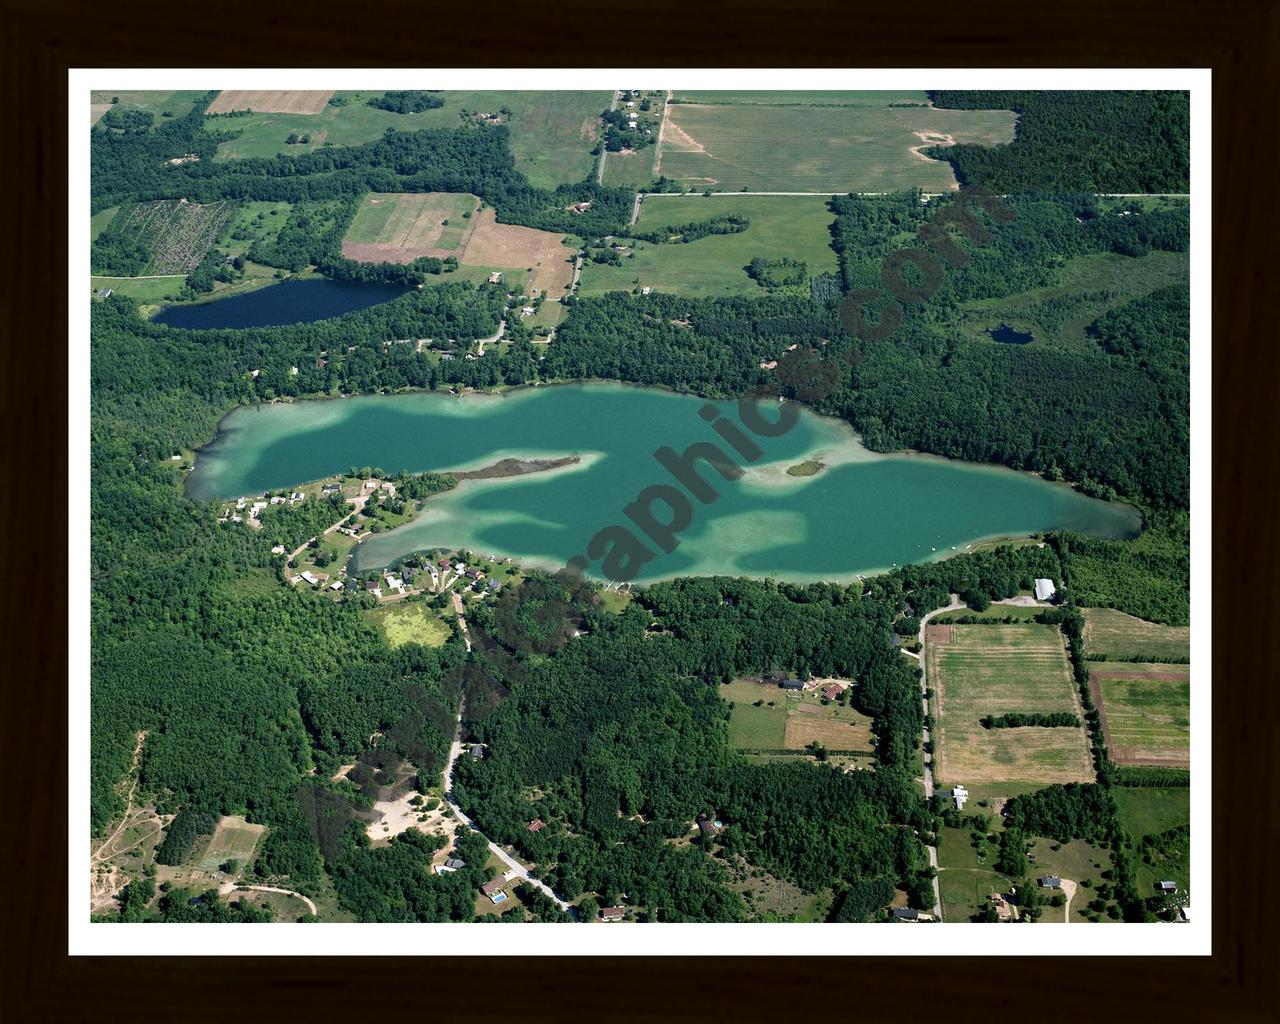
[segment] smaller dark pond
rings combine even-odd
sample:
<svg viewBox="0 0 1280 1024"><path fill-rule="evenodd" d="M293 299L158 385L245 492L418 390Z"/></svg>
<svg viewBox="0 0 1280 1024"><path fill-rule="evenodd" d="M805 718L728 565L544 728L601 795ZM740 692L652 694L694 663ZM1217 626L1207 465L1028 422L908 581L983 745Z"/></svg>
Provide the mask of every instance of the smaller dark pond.
<svg viewBox="0 0 1280 1024"><path fill-rule="evenodd" d="M998 343L1021 345L1026 344L1034 340L1032 334L1028 332L1020 332L1006 324L1002 323L999 327L987 329L987 333Z"/></svg>
<svg viewBox="0 0 1280 1024"><path fill-rule="evenodd" d="M284 282L226 298L200 303L165 307L154 318L154 322L177 328L198 329L241 328L288 325L331 318L391 300L403 294L405 289L391 285L321 279Z"/></svg>

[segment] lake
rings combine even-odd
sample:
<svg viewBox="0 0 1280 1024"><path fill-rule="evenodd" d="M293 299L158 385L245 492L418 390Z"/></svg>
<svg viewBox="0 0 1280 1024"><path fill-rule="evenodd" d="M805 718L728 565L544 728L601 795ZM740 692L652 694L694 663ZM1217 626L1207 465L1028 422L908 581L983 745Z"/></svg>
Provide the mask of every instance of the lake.
<svg viewBox="0 0 1280 1024"><path fill-rule="evenodd" d="M278 326L331 318L394 299L403 294L406 289L391 285L312 278L299 281L287 281L220 299L184 305L166 306L153 318L153 322L179 328L200 329Z"/></svg>
<svg viewBox="0 0 1280 1024"><path fill-rule="evenodd" d="M593 383L521 389L502 395L409 394L237 408L225 418L214 442L200 451L187 485L191 497L209 499L248 495L344 472L351 466L379 466L389 472L480 468L505 457L532 458L581 457L577 465L521 477L463 481L455 491L431 498L416 521L370 538L357 547L357 569L379 568L417 549L464 548L556 568L583 551L597 530L619 523L656 548L622 512L645 487L675 483L652 453L665 444L680 453L695 442L714 442L747 471L731 482L703 463L697 464L720 497L707 504L691 499L692 519L672 554L660 553L643 567L639 581L695 574L770 576L798 581L842 578L952 554L979 540L1063 528L1105 537L1133 536L1141 525L1136 509L1084 497L1065 486L1003 468L918 455L880 455L864 449L846 423L802 410L793 428L777 438L758 436L741 427L736 402L710 402L763 450L755 464L745 463L698 413L708 402L689 396L623 385ZM813 476L789 476L785 469L807 459L824 466ZM665 505L653 503L656 519L670 521ZM762 407L776 417L776 401ZM587 574L600 576L598 560Z"/></svg>

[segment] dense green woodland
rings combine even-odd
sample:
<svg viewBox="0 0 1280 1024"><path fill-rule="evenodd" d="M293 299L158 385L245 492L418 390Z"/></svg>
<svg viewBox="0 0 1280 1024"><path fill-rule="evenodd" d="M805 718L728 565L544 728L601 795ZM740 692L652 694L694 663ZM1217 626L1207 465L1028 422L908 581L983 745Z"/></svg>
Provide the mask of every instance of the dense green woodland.
<svg viewBox="0 0 1280 1024"><path fill-rule="evenodd" d="M1014 143L992 147L969 144L927 149L929 155L950 160L961 184L980 184L998 193L1046 190L1110 193L1186 193L1190 191L1189 96L1186 92L943 90L928 93L934 107L964 109L1011 109L1019 115Z"/></svg>
<svg viewBox="0 0 1280 1024"><path fill-rule="evenodd" d="M834 920L874 918L899 887L921 908L932 900L923 836L938 824L917 792L921 715L916 668L896 650L897 635L956 593L977 609L1027 588L1038 575L1063 580L1066 600L1111 605L1163 622L1187 620L1186 292L1171 288L1114 307L1092 325L1089 351L961 342L947 327L959 304L1051 283L1061 262L1080 254L1186 250L1185 214L1103 215L1089 197L1023 197L986 247L961 242L972 258L884 342L859 342L840 323L841 290L877 284L882 257L909 242L926 208L911 195L834 202L841 272L802 294L699 300L618 293L573 303L542 363L528 341L438 365L403 340L426 337L457 351L495 331L507 299L500 288L448 281L446 266L409 268L425 284L390 302L319 323L241 330L184 331L145 322L127 297L92 305L92 827L99 832L123 809L118 789L141 731L140 790L177 817L161 847L165 861L181 860L217 814L242 813L270 828L253 870L314 894L327 875L343 908L361 920L469 920L485 854L472 835L461 839L469 870L441 877L427 872L435 841L412 833L374 850L358 821L375 787L408 760L425 787L438 777L459 706L490 756L460 764L456 795L488 835L529 855L561 895L626 901L649 920L741 920L750 914L729 880L740 861L811 893L830 891ZM270 510L261 532L217 522L215 505L186 500L172 453L204 445L230 407L271 398L605 377L725 397L780 383L758 367L793 346L812 351L823 394L788 376L781 388L853 423L873 448L912 447L1043 471L1142 502L1152 528L1133 544L1069 536L899 570L852 587L722 579L677 580L643 589L620 615L602 611L590 588L537 577L475 614L473 654L456 634L442 648L391 647L358 608L281 585L273 543L296 547L342 512L330 501ZM279 237L257 256L285 266L322 262L334 276L391 273L338 263L340 234L364 191L471 190L513 222L601 237L626 220L629 194L588 184L540 192L515 172L502 127L388 134L373 144L218 164L198 106L187 118L93 130L94 208L153 198L288 200L296 205ZM774 671L855 678L854 706L872 718L877 770L847 775L819 763L751 764L730 748L719 684L738 675ZM143 878L125 892L123 919L250 920L264 913L174 891L158 897ZM700 814L725 822L713 847L684 841ZM556 908L525 890L531 915L553 921ZM328 782L337 765L359 759L353 782ZM1060 618L1078 656L1078 612ZM174 168L163 161L188 151L202 159ZM587 197L593 207L579 218L563 207Z"/></svg>

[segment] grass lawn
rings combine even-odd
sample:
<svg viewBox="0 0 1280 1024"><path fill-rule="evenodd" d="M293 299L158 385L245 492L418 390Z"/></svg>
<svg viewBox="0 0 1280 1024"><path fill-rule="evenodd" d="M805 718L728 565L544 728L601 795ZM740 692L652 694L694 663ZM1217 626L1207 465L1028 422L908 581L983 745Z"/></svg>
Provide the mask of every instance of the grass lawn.
<svg viewBox="0 0 1280 1024"><path fill-rule="evenodd" d="M1071 922L1088 922L1082 911L1095 896L1094 889L1102 882L1101 873L1111 867L1111 852L1077 839L1063 845L1049 838L1039 837L1031 841L1030 854L1036 858L1029 865L1028 875L1031 881L1048 874L1055 875L1081 883L1088 881L1090 886L1079 885L1069 911ZM1057 923L1063 920L1063 909L1046 906L1040 921ZM1053 846L1059 847L1055 852Z"/></svg>
<svg viewBox="0 0 1280 1024"><path fill-rule="evenodd" d="M936 777L940 785L964 784L972 790L980 783L1000 787L1001 795L1011 795L1009 784L1048 784L1056 782L1091 781L1095 778L1085 728L1042 728L984 729L979 721L985 716L1014 712L1071 712L1082 718L1082 711L1060 632L1053 626L1034 624L1005 625L929 626L926 631L926 670L936 706Z"/></svg>
<svg viewBox="0 0 1280 1024"><path fill-rule="evenodd" d="M1011 111L941 110L924 107L891 107L882 106L768 106L756 104L674 104L669 106L658 171L682 185L726 191L811 191L815 192L890 191L919 187L932 193L957 188L950 164L919 155L918 148L948 142L994 145L1012 141L1016 116Z"/></svg>
<svg viewBox="0 0 1280 1024"><path fill-rule="evenodd" d="M96 240L109 225L119 211L120 207L116 206L100 211L91 217L91 240Z"/></svg>
<svg viewBox="0 0 1280 1024"><path fill-rule="evenodd" d="M973 846L969 828L944 828L940 830L938 851L939 871L938 877L944 922L967 922L988 900L989 895L994 892L1008 893L1011 882L994 870L997 846L983 841L978 849Z"/></svg>
<svg viewBox="0 0 1280 1024"><path fill-rule="evenodd" d="M535 186L548 188L585 179L594 165L591 151L598 138L599 114L609 106L609 91L558 92L540 91L445 91L443 107L414 114L399 114L368 106L365 101L379 92L337 92L350 101L342 107L329 106L316 115L258 113L232 119L215 118L206 122L207 129L243 131L241 137L218 145L217 159L268 157L281 153L296 154L316 149L326 142L336 146L356 145L380 138L388 127L402 132L433 128L456 129L463 124L460 111L496 113L504 106L511 110L508 126L516 166ZM291 132L310 135L311 143L288 145L285 141Z"/></svg>
<svg viewBox="0 0 1280 1024"><path fill-rule="evenodd" d="M450 637L451 629L440 617L438 612L422 603L402 601L365 612L368 620L382 629L392 647L400 647L408 643L415 643L428 647L441 647Z"/></svg>
<svg viewBox="0 0 1280 1024"><path fill-rule="evenodd" d="M1083 611L1086 622L1084 633L1086 655L1105 655L1109 658L1120 659L1139 657L1180 660L1190 657L1190 628L1168 626L1149 622L1113 609L1091 608Z"/></svg>
<svg viewBox="0 0 1280 1024"><path fill-rule="evenodd" d="M158 278L120 278L96 276L90 277L91 292L95 294L99 288L109 288L118 293L136 299L145 304L157 304L176 299L185 283L185 274Z"/></svg>
<svg viewBox="0 0 1280 1024"><path fill-rule="evenodd" d="M788 257L805 261L811 275L837 271L837 258L830 246L829 226L834 219L823 197L680 196L662 195L645 197L637 225L647 231L727 215L745 217L751 222L747 230L736 234L708 236L693 242L656 245L646 242L627 242L635 256L623 256L621 267L586 262L581 273L580 294L589 295L648 286L659 291L702 297L736 294L764 297L769 293L748 276L745 267L757 256L772 258Z"/></svg>
<svg viewBox="0 0 1280 1024"><path fill-rule="evenodd" d="M998 622L1010 617L1019 622L1033 623L1036 615L1044 611L1042 607L993 604L981 612L968 608L938 616L930 620L931 624L942 625L952 623L962 618L971 617Z"/></svg>
<svg viewBox="0 0 1280 1024"><path fill-rule="evenodd" d="M1162 832L1181 825L1188 824L1190 819L1190 790L1186 787L1152 788L1126 787L1113 787L1112 793L1116 801L1118 821L1128 834L1139 841L1143 836Z"/></svg>

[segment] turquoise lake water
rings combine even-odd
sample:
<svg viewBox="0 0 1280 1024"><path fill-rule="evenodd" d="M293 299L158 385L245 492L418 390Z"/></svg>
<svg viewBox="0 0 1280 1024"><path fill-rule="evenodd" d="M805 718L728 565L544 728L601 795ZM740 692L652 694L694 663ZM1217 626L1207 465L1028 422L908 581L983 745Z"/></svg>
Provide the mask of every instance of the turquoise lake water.
<svg viewBox="0 0 1280 1024"><path fill-rule="evenodd" d="M380 568L417 549L464 548L556 568L587 549L590 538L607 525L624 525L652 551L657 547L622 511L646 486L675 485L691 506L692 518L672 553L657 553L636 577L639 581L698 574L768 576L797 581L840 579L955 553L980 540L1063 528L1106 537L1131 536L1140 528L1139 514L1129 506L1103 502L1021 472L918 455L881 456L863 449L847 424L803 410L793 428L778 438L755 436L741 426L735 402L711 402L764 452L754 464L738 456L699 413L705 400L651 389L596 383L524 389L502 395L413 394L302 402L237 409L224 420L216 440L199 453L187 487L193 498L226 498L257 493L342 472L352 465L415 471L481 468L505 457L548 458L579 455L579 465L517 478L463 482L455 491L432 498L415 522L368 539L357 548L357 569ZM678 451L703 440L716 444L746 471L732 482L700 462L701 475L720 495L708 504L688 496L653 454L662 445ZM827 467L812 477L789 477L786 468L806 459L819 459ZM670 513L661 501L651 504L657 519L666 522ZM600 576L601 561L594 560L587 574Z"/></svg>

